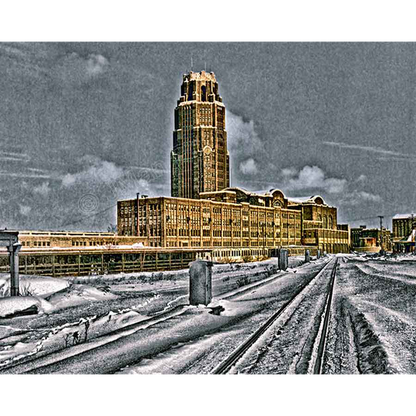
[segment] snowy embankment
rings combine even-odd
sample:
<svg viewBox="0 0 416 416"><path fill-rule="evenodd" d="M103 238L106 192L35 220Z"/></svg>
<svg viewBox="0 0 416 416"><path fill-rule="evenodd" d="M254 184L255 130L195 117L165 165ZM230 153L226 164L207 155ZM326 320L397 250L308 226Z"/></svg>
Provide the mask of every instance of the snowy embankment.
<svg viewBox="0 0 416 416"><path fill-rule="evenodd" d="M23 361L32 356L39 357L104 335L149 318L140 310L151 302L160 301L159 289L166 289L167 285L181 286L186 287L189 283L189 270L97 276L76 277L67 279L58 279L43 277L21 277L22 288L30 286L30 292L32 296L0 299L0 311L3 304L3 313L0 317L7 317L14 313L28 309L33 313L52 315L68 308L87 303L121 299L117 289L127 291L123 284L135 282L134 290L151 290L154 296L144 298L133 307L120 309L96 316L85 316L75 321L51 328L31 331L24 330L24 316L19 318L23 325L21 330L7 321L7 325L0 325L0 366L4 367L14 361ZM213 285L226 283L237 287L265 279L277 271L276 258L268 261L243 264L214 265L213 270ZM165 308L187 303L187 297L181 296L178 302L172 301L165 304ZM290 264L301 264L304 258L291 258ZM3 276L2 285L6 289L8 276ZM242 284L238 279L249 276Z"/></svg>
<svg viewBox="0 0 416 416"><path fill-rule="evenodd" d="M52 304L44 299L50 296L71 286L68 281L45 277L35 277L21 276L19 288L21 296L15 297L10 297L10 277L7 275L0 275L0 318L6 318L20 315L37 314L35 313L51 312L54 308Z"/></svg>
<svg viewBox="0 0 416 416"><path fill-rule="evenodd" d="M416 318L416 307L415 303L416 291L414 272L404 263L393 263L389 260L373 259L363 262L363 258L352 258L343 264L337 277L334 305L333 321L328 344L328 348L330 352L327 367L328 373L350 373L357 372L361 373L382 374L403 373L412 374L416 373Z"/></svg>
<svg viewBox="0 0 416 416"><path fill-rule="evenodd" d="M175 281L186 280L188 283L189 273L189 268L177 270L153 272L120 273L114 274L67 277L66 279L74 283L94 284L115 283L121 283L127 281L137 281L144 284L150 284L167 281ZM267 270L273 267L277 270L277 258L268 259L270 260L244 263L213 264L212 273L214 279L219 276L238 274L244 274L246 273L253 274L258 271ZM294 256L289 258L289 268L298 267L304 263L304 256Z"/></svg>

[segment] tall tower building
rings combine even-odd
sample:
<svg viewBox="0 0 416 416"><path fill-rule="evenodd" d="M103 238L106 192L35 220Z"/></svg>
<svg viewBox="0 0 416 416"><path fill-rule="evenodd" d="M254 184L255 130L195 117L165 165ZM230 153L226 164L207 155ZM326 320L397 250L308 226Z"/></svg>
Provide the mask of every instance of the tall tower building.
<svg viewBox="0 0 416 416"><path fill-rule="evenodd" d="M192 198L199 198L200 192L217 191L229 187L229 156L227 148L227 134L225 130L225 107L218 92L218 85L214 73L192 72L183 76L180 98L175 109L175 129L173 133L173 149L171 153L171 193L173 197Z"/></svg>

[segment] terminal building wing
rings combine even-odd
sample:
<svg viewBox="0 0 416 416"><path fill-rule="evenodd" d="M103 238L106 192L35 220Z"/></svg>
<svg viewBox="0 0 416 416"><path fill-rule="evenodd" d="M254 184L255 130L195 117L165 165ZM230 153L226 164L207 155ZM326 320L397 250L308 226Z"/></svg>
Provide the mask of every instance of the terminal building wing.
<svg viewBox="0 0 416 416"><path fill-rule="evenodd" d="M150 247L192 247L211 248L228 247L233 251L254 248L260 253L268 254L266 249L284 247L297 247L308 246L331 253L348 252L350 244L349 226L337 224L337 209L327 205L321 197L317 196L307 198L303 201L287 199L282 191L276 189L262 194L251 193L239 188L228 188L220 191L201 193L199 199L176 198L172 197L139 198L118 201L118 217L117 221L119 234L142 237Z"/></svg>

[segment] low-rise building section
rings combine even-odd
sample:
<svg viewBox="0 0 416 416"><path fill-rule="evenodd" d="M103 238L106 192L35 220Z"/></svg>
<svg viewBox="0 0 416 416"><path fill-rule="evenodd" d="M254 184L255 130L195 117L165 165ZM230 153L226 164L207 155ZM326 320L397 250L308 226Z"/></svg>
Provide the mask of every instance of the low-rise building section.
<svg viewBox="0 0 416 416"><path fill-rule="evenodd" d="M376 253L381 250L388 251L388 252L392 250L392 246L391 231L383 227L382 231L378 228L367 228L366 225L362 225L358 228L352 228L351 232L352 250L359 252L369 252Z"/></svg>
<svg viewBox="0 0 416 416"><path fill-rule="evenodd" d="M77 248L108 246L128 246L133 245L148 246L148 241L144 238L133 237L128 234L124 235L120 235L110 232L58 231L49 231L33 230L31 231L19 231L19 239L23 249L32 248L30 249L49 248L68 248L72 247Z"/></svg>

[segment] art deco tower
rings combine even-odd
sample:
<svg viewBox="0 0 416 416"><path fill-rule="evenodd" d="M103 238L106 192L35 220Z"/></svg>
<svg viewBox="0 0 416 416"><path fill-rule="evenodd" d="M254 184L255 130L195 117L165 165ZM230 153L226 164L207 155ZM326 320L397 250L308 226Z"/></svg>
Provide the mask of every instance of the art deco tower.
<svg viewBox="0 0 416 416"><path fill-rule="evenodd" d="M175 129L173 133L173 150L171 154L171 193L173 197L194 198L199 198L199 193L209 191L217 191L229 187L229 155L227 149L227 134L225 130L225 107L218 93L218 85L214 73L207 73L203 71L198 73L192 72L183 76L183 82L181 88L181 96L175 109Z"/></svg>

